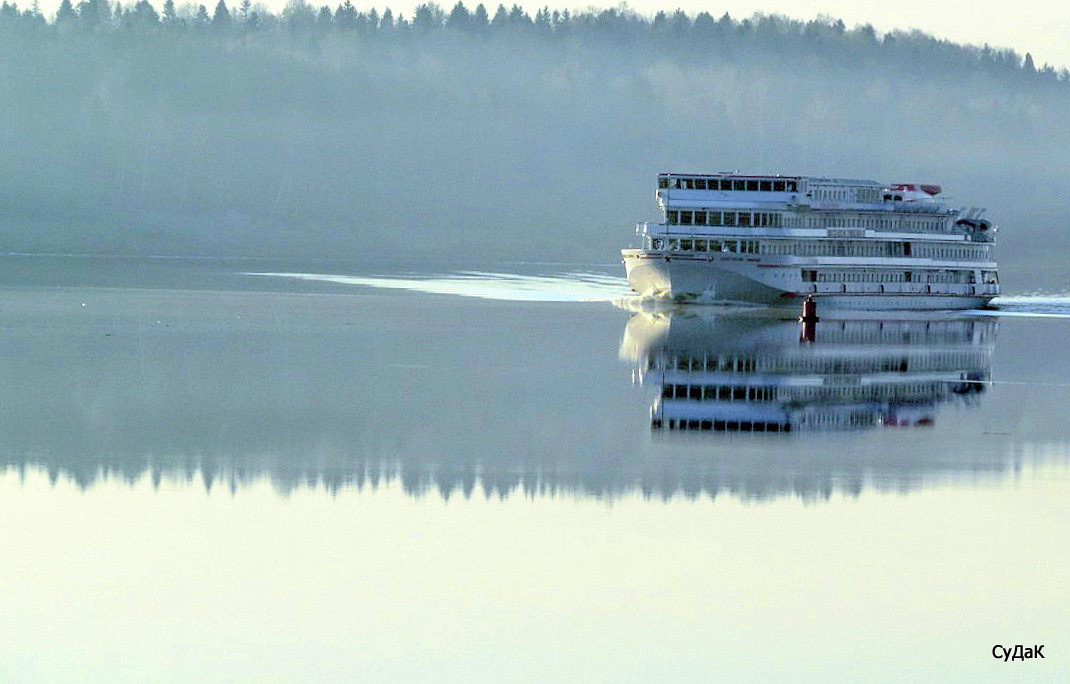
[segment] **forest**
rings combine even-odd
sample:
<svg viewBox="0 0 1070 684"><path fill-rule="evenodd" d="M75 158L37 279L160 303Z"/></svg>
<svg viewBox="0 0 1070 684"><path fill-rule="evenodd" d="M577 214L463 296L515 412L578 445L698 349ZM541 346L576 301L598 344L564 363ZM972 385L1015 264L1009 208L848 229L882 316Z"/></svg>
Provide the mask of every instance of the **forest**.
<svg viewBox="0 0 1070 684"><path fill-rule="evenodd" d="M531 15L518 6L419 5L410 15L344 3L332 7L291 0L279 14L246 0L235 6L90 0L63 3L53 17L4 1L0 15L0 251L214 256L333 257L364 263L381 259L579 261L612 263L633 234L633 222L656 218L652 184L658 171L784 173L940 183L955 206L987 206L1000 231L1000 261L1026 287L1054 286L1063 268L1051 255L1070 247L1063 233L1070 73L1010 49L956 44L916 31L880 32L825 16L805 21L761 14L746 19L666 10L649 18L622 7L578 12L542 8Z"/></svg>

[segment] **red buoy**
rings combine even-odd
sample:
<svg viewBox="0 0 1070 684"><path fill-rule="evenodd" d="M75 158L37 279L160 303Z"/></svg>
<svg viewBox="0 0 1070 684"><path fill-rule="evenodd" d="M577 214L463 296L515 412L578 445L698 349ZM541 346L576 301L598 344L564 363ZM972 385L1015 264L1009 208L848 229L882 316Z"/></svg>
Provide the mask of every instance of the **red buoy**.
<svg viewBox="0 0 1070 684"><path fill-rule="evenodd" d="M802 328L800 336L800 340L805 343L813 343L816 339L816 323L819 319L817 313L816 302L812 296L808 295L805 299L802 305L802 314L798 319L802 324Z"/></svg>

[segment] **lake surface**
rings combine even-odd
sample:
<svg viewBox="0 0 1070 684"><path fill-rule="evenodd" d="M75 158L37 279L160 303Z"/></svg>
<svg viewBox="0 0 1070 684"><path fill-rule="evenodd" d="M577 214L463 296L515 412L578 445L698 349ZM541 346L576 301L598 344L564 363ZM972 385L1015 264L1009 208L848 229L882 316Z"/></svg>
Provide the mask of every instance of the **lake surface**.
<svg viewBox="0 0 1070 684"><path fill-rule="evenodd" d="M1009 293L1000 311L841 317L830 314L806 331L785 311L667 307L629 299L617 264L356 265L347 263L7 256L0 258L0 680L9 681L618 681L1058 679L1066 674L1070 636L1070 296ZM1046 644L1044 660L1008 663L992 658L993 645Z"/></svg>

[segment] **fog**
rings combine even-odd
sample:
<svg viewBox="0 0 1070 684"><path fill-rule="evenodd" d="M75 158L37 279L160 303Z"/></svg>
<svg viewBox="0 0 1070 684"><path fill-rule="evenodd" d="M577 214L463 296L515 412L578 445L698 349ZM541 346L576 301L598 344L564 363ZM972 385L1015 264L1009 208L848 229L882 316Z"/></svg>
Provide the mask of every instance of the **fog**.
<svg viewBox="0 0 1070 684"><path fill-rule="evenodd" d="M277 18L258 6L225 10L139 4L123 11L97 1L62 7L54 21L4 5L0 20L0 236L6 251L333 257L368 263L380 259L582 261L612 263L633 236L633 222L656 218L653 183L657 171L739 171L874 178L886 182L939 182L954 206L985 205L1000 228L998 249L1006 292L1063 287L1065 196L1070 77L1007 50L952 45L915 32L883 34L829 20L804 23L760 15L743 21L678 13L649 20L619 10L587 14L501 12L486 25L479 14L425 6L412 17L360 12L347 6L321 11L295 1Z"/></svg>

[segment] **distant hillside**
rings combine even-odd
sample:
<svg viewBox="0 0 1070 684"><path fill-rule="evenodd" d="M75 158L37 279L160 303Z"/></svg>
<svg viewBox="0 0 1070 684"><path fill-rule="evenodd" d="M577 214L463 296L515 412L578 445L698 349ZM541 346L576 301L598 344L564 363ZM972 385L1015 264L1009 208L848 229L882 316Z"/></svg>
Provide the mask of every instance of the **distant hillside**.
<svg viewBox="0 0 1070 684"><path fill-rule="evenodd" d="M1070 246L1063 233L1070 75L1007 50L958 45L916 32L879 34L867 26L848 29L839 21L757 16L744 20L660 13L651 20L623 10L580 13L453 7L422 6L410 16L291 2L279 16L256 6L116 5L65 0L53 21L4 2L0 16L0 250L386 257L399 255L612 261L631 234L631 223L654 217L652 182L656 171L737 169L759 172L843 175L941 183L957 204L987 205L1002 229L1000 258L1025 287L1059 281L1062 268L1049 256Z"/></svg>

